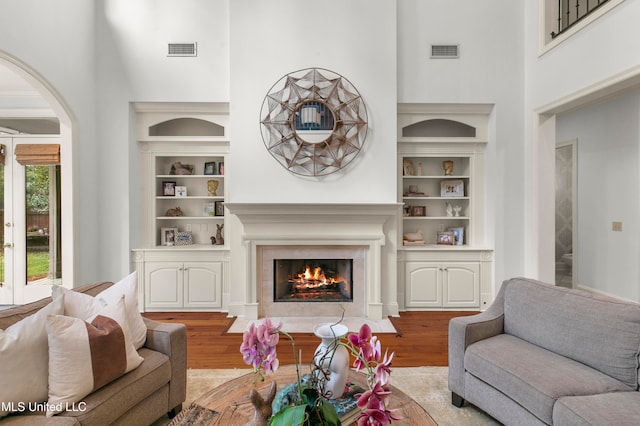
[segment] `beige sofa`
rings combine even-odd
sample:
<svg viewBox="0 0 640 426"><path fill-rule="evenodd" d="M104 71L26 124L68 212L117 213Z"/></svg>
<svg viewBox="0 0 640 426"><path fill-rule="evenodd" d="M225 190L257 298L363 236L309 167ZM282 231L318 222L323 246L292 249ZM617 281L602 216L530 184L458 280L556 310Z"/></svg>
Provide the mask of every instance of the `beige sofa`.
<svg viewBox="0 0 640 426"><path fill-rule="evenodd" d="M105 425L109 424L126 425L148 425L167 414L171 417L181 410L186 394L186 327L181 324L161 323L144 318L147 328L146 343L137 351L144 360L140 366L83 398L83 409L72 412L65 411L52 417L46 417L44 412L31 412L25 411L0 418L0 425ZM0 311L0 329L4 330L11 325L33 314L51 302L51 297L36 302ZM81 286L75 290L94 296L112 285L109 281Z"/></svg>

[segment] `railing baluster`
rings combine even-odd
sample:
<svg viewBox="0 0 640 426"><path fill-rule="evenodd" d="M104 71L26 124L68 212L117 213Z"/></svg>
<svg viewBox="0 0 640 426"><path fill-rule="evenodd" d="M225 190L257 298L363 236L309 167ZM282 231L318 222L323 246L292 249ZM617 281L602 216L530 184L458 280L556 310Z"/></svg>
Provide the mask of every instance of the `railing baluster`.
<svg viewBox="0 0 640 426"><path fill-rule="evenodd" d="M608 2L610 0L597 0L597 4L592 7L590 1L591 0L586 0L586 6L583 14L580 13L580 0L566 0L564 3L562 0L558 0L558 32L552 32L551 35L554 38L566 31L575 24L591 13L598 9L601 6ZM575 7L575 19L572 20L571 11ZM564 15L566 20L562 19ZM573 6L571 3L573 1Z"/></svg>

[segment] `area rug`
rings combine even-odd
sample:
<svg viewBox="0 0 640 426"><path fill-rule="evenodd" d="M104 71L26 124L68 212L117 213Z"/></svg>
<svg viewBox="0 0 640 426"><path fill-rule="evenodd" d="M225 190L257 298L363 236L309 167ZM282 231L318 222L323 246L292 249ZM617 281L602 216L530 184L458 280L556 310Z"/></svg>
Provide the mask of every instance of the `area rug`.
<svg viewBox="0 0 640 426"><path fill-rule="evenodd" d="M364 323L368 324L374 333L395 333L396 329L389 319L373 320L357 317L346 317L341 320L335 317L270 317L271 321L282 323L282 330L291 333L311 333L318 324L325 323L334 323L338 321L347 326L350 332L358 332L360 328ZM227 333L243 333L256 320L247 320L243 318L236 318Z"/></svg>
<svg viewBox="0 0 640 426"><path fill-rule="evenodd" d="M490 425L501 425L477 408L467 403L461 408L454 407L451 403L451 395L447 386L448 367L395 367L391 376L391 384L416 400L432 417L439 426ZM187 376L187 396L183 407L187 407L196 399L211 389L225 382L252 371L248 369L189 369ZM165 418L158 421L152 426L163 426L169 424L169 419ZM397 422L400 426L403 422Z"/></svg>

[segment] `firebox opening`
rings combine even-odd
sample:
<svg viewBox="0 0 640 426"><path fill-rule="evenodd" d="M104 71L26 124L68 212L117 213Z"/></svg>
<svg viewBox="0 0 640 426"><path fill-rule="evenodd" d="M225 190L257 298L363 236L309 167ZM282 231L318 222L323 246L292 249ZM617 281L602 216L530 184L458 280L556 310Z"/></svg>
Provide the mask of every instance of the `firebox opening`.
<svg viewBox="0 0 640 426"><path fill-rule="evenodd" d="M353 302L352 275L353 259L274 259L274 302Z"/></svg>

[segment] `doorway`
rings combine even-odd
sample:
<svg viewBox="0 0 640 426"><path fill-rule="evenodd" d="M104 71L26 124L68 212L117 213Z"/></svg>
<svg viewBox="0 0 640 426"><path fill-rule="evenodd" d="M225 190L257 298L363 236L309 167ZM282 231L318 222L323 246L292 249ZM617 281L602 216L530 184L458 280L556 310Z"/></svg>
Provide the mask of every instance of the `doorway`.
<svg viewBox="0 0 640 426"><path fill-rule="evenodd" d="M61 186L59 158L45 159L42 151L51 147L59 149L60 136L16 136L0 138L5 158L4 164L0 164L0 199L3 230L0 243L3 249L0 255L0 286L5 289L2 293L2 302L8 304L20 304L46 297L51 294L51 285L62 283L61 220ZM30 152L27 156L18 153L26 148Z"/></svg>
<svg viewBox="0 0 640 426"><path fill-rule="evenodd" d="M571 288L576 286L576 275L575 270L577 231L576 223L577 207L577 139L556 145L555 167L555 285Z"/></svg>
<svg viewBox="0 0 640 426"><path fill-rule="evenodd" d="M20 205L23 213L12 212L13 217L24 219L24 225L18 225L18 220L0 222L2 229L2 252L9 257L24 259L22 265L16 266L15 260L3 259L3 284L0 288L0 305L24 304L51 295L51 284L59 284L72 289L76 274L74 240L76 223L74 209L73 185L74 179L74 143L73 138L75 122L71 108L56 89L40 74L18 58L0 50L0 86L7 90L0 91L0 135L5 139L16 139L23 143L38 143L35 139L43 139L42 143L59 144L61 165L44 173L41 169L38 176L48 176L50 189L63 188L55 194L59 199L57 214L49 216L48 232L42 224L27 222L26 203L12 203L12 207ZM27 237L37 250L49 250L49 255L39 266L47 271L38 274L41 280L46 273L45 281L34 280L36 285L28 284L28 276L35 278L36 274L28 271L39 271L27 266L26 256L27 248ZM13 153L8 151L15 145L11 140L5 153L5 163L14 168ZM13 182L14 169L10 174L12 185L3 182L3 190L13 191L18 185ZM23 182L30 180L28 166L18 165L24 169ZM17 241L7 239L7 223L11 223L11 238L19 235ZM53 246L51 232L57 232L55 240L59 247ZM13 247L3 247L6 243L17 244L17 250ZM1 174L4 179L8 172L3 169ZM5 193L1 198L4 202L9 195ZM20 97L11 96L19 92ZM64 228L64 236L59 232ZM8 271L6 264L12 265ZM24 254L18 252L24 249Z"/></svg>

